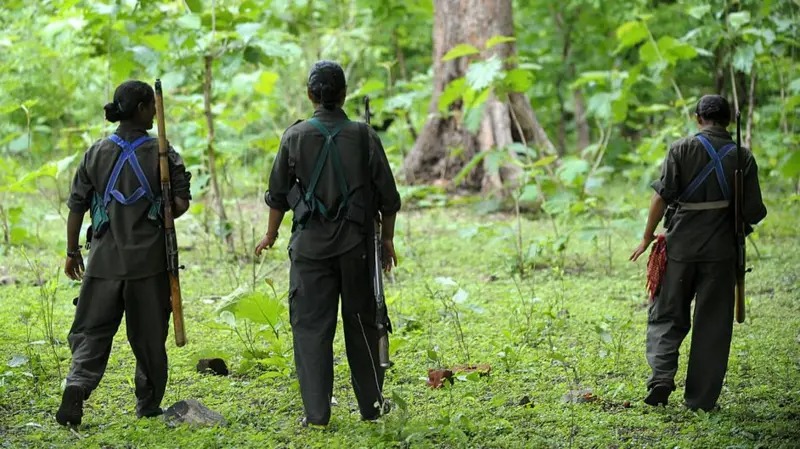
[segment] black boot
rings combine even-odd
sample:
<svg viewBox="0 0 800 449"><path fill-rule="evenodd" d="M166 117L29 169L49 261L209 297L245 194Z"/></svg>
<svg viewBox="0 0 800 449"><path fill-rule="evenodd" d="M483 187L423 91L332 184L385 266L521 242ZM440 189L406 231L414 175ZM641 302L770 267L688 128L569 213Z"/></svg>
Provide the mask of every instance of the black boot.
<svg viewBox="0 0 800 449"><path fill-rule="evenodd" d="M664 405L665 407L668 403L668 399L673 389L664 385L657 385L650 389L644 400L645 403L652 406Z"/></svg>
<svg viewBox="0 0 800 449"><path fill-rule="evenodd" d="M84 389L79 386L72 385L66 387L63 394L61 404L57 412L55 417L58 423L63 426L71 425L76 426L81 424L83 412L83 403L86 397Z"/></svg>

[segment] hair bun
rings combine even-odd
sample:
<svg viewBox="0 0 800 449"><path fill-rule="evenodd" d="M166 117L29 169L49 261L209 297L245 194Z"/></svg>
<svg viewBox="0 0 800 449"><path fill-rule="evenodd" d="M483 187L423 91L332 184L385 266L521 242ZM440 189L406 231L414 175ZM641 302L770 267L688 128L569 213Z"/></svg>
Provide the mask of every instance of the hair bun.
<svg viewBox="0 0 800 449"><path fill-rule="evenodd" d="M109 102L104 107L106 121L107 120L112 123L120 121L122 114L121 110L116 102Z"/></svg>

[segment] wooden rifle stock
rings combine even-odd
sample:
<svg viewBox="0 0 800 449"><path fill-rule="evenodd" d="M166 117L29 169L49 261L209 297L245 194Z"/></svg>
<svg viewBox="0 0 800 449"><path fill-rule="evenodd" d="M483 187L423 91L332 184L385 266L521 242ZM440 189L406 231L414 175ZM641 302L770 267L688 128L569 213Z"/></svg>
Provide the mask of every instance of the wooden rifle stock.
<svg viewBox="0 0 800 449"><path fill-rule="evenodd" d="M168 159L168 145L166 137L162 89L160 80L158 78L155 83L155 95L159 153L159 164L163 210L163 221L166 245L167 267L170 285L170 294L176 346L181 347L186 344L186 339L182 306L182 297L179 276L178 251L172 204L172 196L170 175Z"/></svg>
<svg viewBox="0 0 800 449"><path fill-rule="evenodd" d="M743 164L741 146L741 125L740 112L737 107L736 119L737 123L737 134L736 138L737 152L737 166L734 175L734 185L735 189L734 202L734 215L736 246L736 274L735 297L735 319L737 323L743 323L746 317L745 304L745 275L747 271L746 264L746 235L744 219L742 212L743 206Z"/></svg>

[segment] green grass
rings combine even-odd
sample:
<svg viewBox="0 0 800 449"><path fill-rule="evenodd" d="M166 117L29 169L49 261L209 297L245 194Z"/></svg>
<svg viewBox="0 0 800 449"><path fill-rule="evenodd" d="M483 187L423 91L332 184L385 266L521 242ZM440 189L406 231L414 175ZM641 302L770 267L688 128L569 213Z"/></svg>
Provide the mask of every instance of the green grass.
<svg viewBox="0 0 800 449"><path fill-rule="evenodd" d="M757 238L761 259L751 261L756 270L749 277L749 317L745 324L735 326L729 369L717 412L696 414L681 405L685 357L678 375L678 387L668 408L650 408L641 403L649 370L644 359L646 300L643 284L644 262L629 264L626 257L636 244L644 220L637 217L611 233L612 252L608 254L604 235L598 244L574 234L562 258L552 254L539 259L540 265L516 282L511 278L516 237L513 216L477 214L467 207L410 211L400 217L396 243L401 259L393 281L385 286L396 330L391 339L395 365L387 375L386 391L397 407L377 424L360 422L349 380L341 332L336 333L335 396L338 400L329 430L307 430L297 426L303 410L293 373L283 374L269 367L248 369L240 340L216 320L221 298L240 286L252 286L253 272L273 278L278 292L286 291L288 266L284 249L288 231L260 267L246 260L232 263L193 217L180 220L183 264L184 306L189 344L179 349L169 339L170 379L164 407L180 399L195 398L224 415L230 424L220 428L170 428L160 420L136 420L134 410L133 380L134 360L122 329L116 337L105 378L86 405L84 423L75 434L58 426L52 417L60 399L61 383L50 345L37 343L44 335L33 274L15 248L0 263L20 283L0 288L0 363L0 447L206 448L225 447L361 447L500 448L526 447L623 448L788 448L800 446L800 321L798 240L791 225L798 213L785 203L775 203ZM80 288L60 274L53 323L62 373L67 370L70 356L65 341L74 311L71 300ZM426 385L427 369L464 363L487 363L493 367L489 377L461 376L452 387L434 390ZM63 231L57 220L41 232L46 245L29 247L26 253L43 263L45 275L52 278L62 260ZM198 357L223 353L234 374L224 378L197 374L194 367ZM525 243L553 235L549 222L522 220ZM577 389L591 389L596 400L584 403L564 403L564 394ZM30 362L15 367L5 366L16 355L32 356ZM265 223L263 209L245 214L257 223ZM462 302L451 301L458 287L468 294ZM291 344L286 325L279 332L281 343ZM446 286L437 277L450 277L459 287ZM579 222L559 227L563 234ZM259 339L259 349L269 350L267 343ZM453 315L456 308L463 340ZM29 324L19 317L30 314Z"/></svg>

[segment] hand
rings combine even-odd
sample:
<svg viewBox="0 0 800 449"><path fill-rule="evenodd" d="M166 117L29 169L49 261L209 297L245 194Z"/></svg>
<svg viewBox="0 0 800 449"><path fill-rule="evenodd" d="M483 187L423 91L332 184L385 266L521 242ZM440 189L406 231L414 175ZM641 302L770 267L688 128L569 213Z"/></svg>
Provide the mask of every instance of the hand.
<svg viewBox="0 0 800 449"><path fill-rule="evenodd" d="M642 254L644 254L649 246L655 238L654 234L649 236L644 237L639 245L632 254L629 259L631 262L635 262Z"/></svg>
<svg viewBox="0 0 800 449"><path fill-rule="evenodd" d="M68 278L77 281L81 281L85 270L84 262L79 252L75 257L68 257L66 258L64 271Z"/></svg>
<svg viewBox="0 0 800 449"><path fill-rule="evenodd" d="M391 272L392 267L397 265L397 259L392 239L383 239L382 242L383 270L387 273Z"/></svg>
<svg viewBox="0 0 800 449"><path fill-rule="evenodd" d="M255 255L260 256L263 250L267 249L272 248L278 237L278 232L273 235L267 233L264 237L258 244L255 249Z"/></svg>

